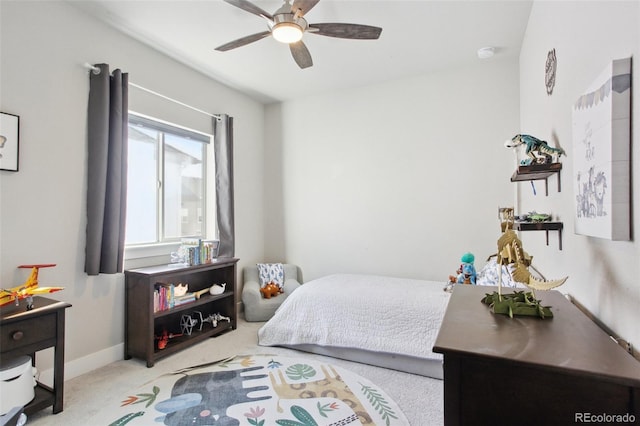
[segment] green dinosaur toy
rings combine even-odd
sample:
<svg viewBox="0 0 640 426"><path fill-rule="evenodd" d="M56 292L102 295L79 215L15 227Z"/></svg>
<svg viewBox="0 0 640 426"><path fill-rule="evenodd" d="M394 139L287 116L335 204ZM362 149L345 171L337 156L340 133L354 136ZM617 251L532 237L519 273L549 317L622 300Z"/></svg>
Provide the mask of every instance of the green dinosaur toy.
<svg viewBox="0 0 640 426"><path fill-rule="evenodd" d="M534 211L533 211L526 215L528 221L535 222L544 222L549 221L551 220L551 216L550 214L542 213L538 213Z"/></svg>
<svg viewBox="0 0 640 426"><path fill-rule="evenodd" d="M531 316L538 316L543 319L553 317L553 313L548 306L542 306L539 300L535 298L532 292L514 291L514 294L504 294L500 296L497 292L489 293L482 299L482 303L489 305L492 313L508 315L512 319L514 315Z"/></svg>
<svg viewBox="0 0 640 426"><path fill-rule="evenodd" d="M521 145L525 145L525 152L528 158L521 161L521 165L542 164L546 164L552 162L553 157L559 157L566 154L562 148L556 148L549 146L547 142L530 135L522 134L517 134L512 139L505 142L505 147L510 148L515 148Z"/></svg>

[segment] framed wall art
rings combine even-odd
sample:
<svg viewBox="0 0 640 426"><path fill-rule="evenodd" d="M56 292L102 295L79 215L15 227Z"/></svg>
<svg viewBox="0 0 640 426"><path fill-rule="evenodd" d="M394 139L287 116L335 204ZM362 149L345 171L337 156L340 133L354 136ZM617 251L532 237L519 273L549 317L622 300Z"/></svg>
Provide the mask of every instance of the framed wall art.
<svg viewBox="0 0 640 426"><path fill-rule="evenodd" d="M13 171L18 171L19 161L19 116L1 112L0 115L0 170Z"/></svg>
<svg viewBox="0 0 640 426"><path fill-rule="evenodd" d="M612 61L600 75L576 102L573 107L573 152L574 170L573 183L575 199L575 233L613 240L629 240L631 231L630 139L631 133L631 58Z"/></svg>

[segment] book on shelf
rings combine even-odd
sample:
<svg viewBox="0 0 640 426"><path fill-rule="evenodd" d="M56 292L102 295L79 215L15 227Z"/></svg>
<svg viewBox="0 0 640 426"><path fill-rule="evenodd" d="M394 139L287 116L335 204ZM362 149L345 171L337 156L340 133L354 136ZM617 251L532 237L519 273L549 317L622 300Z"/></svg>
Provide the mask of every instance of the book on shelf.
<svg viewBox="0 0 640 426"><path fill-rule="evenodd" d="M191 292L183 295L174 297L174 306L178 306L192 302L196 300L196 296L195 293Z"/></svg>
<svg viewBox="0 0 640 426"><path fill-rule="evenodd" d="M205 240L197 238L183 238L181 241L181 250L184 256L185 263L191 265L197 265L209 263L218 257L219 244L219 240Z"/></svg>
<svg viewBox="0 0 640 426"><path fill-rule="evenodd" d="M158 312L170 309L177 306L192 302L196 300L196 296L194 292L189 292L179 296L175 296L175 288L174 284L157 283L153 293L154 312Z"/></svg>

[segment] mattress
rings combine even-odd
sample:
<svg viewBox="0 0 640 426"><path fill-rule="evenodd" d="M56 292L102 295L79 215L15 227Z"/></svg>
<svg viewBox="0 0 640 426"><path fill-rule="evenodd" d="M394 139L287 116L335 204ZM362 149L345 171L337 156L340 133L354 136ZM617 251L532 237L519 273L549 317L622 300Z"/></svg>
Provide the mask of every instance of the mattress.
<svg viewBox="0 0 640 426"><path fill-rule="evenodd" d="M270 320L258 331L258 343L263 346L281 346L436 378L442 378L442 356L432 350L450 295L443 290L443 283L439 282L372 275L346 274L335 274L307 282L286 298Z"/></svg>

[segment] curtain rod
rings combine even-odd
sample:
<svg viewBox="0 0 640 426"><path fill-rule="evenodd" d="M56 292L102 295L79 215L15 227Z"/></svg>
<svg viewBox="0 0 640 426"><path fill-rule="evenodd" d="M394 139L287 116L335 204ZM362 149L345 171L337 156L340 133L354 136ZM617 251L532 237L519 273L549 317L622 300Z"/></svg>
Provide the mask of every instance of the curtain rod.
<svg viewBox="0 0 640 426"><path fill-rule="evenodd" d="M197 108L172 98L131 82L129 82L128 85L162 98L182 106L217 119L217 120L221 120L221 116L217 114L213 114ZM88 69L95 75L100 74L101 70L99 67L92 65L88 63L84 63L84 67Z"/></svg>

